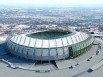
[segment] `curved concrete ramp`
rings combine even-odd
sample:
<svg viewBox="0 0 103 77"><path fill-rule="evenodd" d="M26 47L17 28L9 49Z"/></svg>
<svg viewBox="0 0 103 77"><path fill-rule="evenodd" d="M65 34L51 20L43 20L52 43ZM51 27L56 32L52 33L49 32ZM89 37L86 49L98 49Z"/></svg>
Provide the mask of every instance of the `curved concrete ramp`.
<svg viewBox="0 0 103 77"><path fill-rule="evenodd" d="M73 60L71 59L69 60L65 60L55 61L58 68L59 69L61 69L69 67L72 65L76 64L77 63Z"/></svg>
<svg viewBox="0 0 103 77"><path fill-rule="evenodd" d="M101 61L97 64L93 66L88 70L93 71L99 68L103 65L103 60Z"/></svg>

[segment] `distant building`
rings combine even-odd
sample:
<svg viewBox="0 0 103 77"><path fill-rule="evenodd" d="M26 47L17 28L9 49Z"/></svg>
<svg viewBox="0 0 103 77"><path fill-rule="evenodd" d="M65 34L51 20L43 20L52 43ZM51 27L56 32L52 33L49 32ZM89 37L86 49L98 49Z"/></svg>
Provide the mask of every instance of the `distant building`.
<svg viewBox="0 0 103 77"><path fill-rule="evenodd" d="M89 33L91 33L93 37L103 37L103 32L92 31Z"/></svg>

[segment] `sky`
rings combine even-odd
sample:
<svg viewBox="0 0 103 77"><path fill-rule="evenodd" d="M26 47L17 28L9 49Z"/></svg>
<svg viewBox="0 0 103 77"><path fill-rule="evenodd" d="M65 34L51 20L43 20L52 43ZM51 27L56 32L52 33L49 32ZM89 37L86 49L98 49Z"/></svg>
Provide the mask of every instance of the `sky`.
<svg viewBox="0 0 103 77"><path fill-rule="evenodd" d="M65 6L63 7L68 6L90 6L94 5L92 6L99 5L103 5L103 0L0 0L0 5L12 5L10 6L15 5L16 6L20 5L24 6L22 5L35 6Z"/></svg>

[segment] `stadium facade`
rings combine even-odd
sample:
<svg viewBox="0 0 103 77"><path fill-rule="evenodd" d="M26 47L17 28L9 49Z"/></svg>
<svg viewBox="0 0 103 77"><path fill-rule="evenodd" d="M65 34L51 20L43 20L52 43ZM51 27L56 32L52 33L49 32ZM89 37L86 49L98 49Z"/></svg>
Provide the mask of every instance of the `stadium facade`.
<svg viewBox="0 0 103 77"><path fill-rule="evenodd" d="M13 54L17 56L22 57L29 59L41 61L47 61L58 60L68 58L74 58L82 54L90 49L92 45L94 40L93 37L86 33L82 32L77 32L61 31L42 31L44 32L39 32L26 34L16 35L10 38L7 42L7 46L9 51Z"/></svg>

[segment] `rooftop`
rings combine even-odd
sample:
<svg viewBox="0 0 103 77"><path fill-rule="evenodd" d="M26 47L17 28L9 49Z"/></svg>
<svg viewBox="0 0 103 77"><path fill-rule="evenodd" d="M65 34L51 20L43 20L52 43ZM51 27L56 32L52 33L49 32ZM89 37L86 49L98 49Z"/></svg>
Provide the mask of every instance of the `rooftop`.
<svg viewBox="0 0 103 77"><path fill-rule="evenodd" d="M40 39L55 39L59 38L73 35L75 33L73 33L69 31L60 31L56 30L58 31L54 30L49 30L51 31L47 31L39 32L26 35L29 37Z"/></svg>

